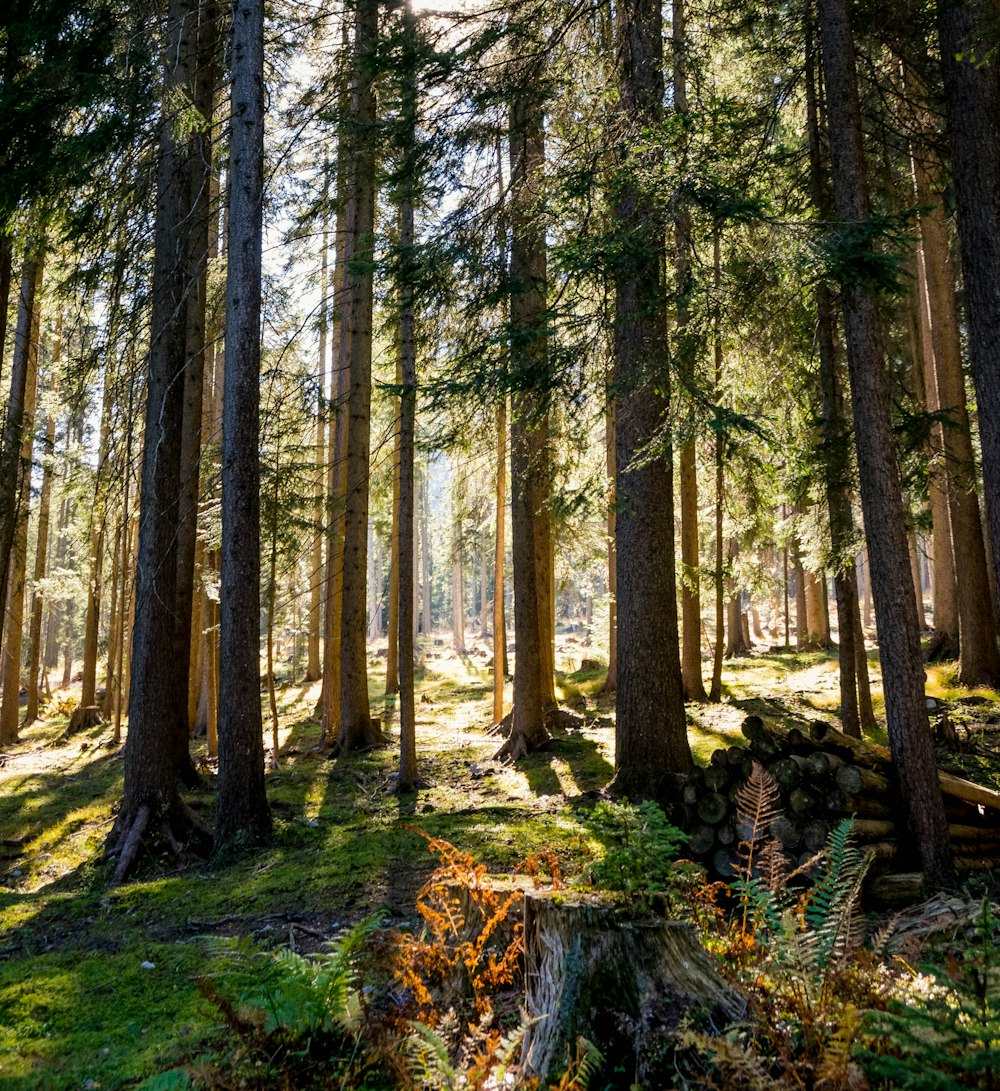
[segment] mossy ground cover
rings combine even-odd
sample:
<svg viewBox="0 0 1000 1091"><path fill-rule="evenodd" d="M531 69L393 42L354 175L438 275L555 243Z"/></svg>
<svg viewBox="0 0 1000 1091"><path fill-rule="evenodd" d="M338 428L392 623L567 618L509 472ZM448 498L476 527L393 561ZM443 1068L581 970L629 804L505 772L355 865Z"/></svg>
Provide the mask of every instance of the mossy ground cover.
<svg viewBox="0 0 1000 1091"><path fill-rule="evenodd" d="M246 935L307 950L375 911L397 924L413 920L415 892L435 863L418 831L447 839L496 870L508 870L533 851L552 848L570 872L586 870L604 851L601 832L590 820L595 800L613 773L613 698L601 694L603 670L585 660L588 654L570 637L560 642L561 696L586 717L583 729L559 733L552 747L509 769L490 760L500 741L489 733L491 677L484 648L456 658L440 641L425 646L418 695L418 741L426 791L398 798L389 788L397 754L390 748L331 761L316 749L320 729L312 716L319 689L286 683L280 694L280 764L267 773L276 834L269 849L226 866L178 869L168 860L146 859L141 880L110 891L110 867L98 861L121 789L122 755L103 727L65 739L66 719L53 717L26 729L0 769L0 1088L118 1087L136 1082L206 1048L219 1034L217 1014L199 997L192 978L205 970L205 935ZM830 713L836 688L836 664L822 653L760 655L726 664L724 704L690 709L690 737L697 760L738 737L741 720L751 710L792 722ZM372 700L395 738L396 702L383 698L383 660L372 656ZM1000 708L994 692L962 709L987 731ZM206 786L189 798L208 820L211 816L213 771L196 741ZM943 670L928 681L952 702L966 699Z"/></svg>

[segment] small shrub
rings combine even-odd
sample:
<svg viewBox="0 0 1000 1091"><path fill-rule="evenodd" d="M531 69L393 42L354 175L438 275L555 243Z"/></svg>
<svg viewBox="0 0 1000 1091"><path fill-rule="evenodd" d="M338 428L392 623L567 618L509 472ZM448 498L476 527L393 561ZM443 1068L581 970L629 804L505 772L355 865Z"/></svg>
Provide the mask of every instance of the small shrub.
<svg viewBox="0 0 1000 1091"><path fill-rule="evenodd" d="M608 837L612 844L603 858L591 867L591 880L597 888L622 893L629 905L641 912L649 912L658 899L665 899L670 906L672 893L681 874L676 863L678 852L688 838L684 833L669 823L661 808L655 802L647 801L636 807L626 803L601 802L594 809L593 816L595 823Z"/></svg>

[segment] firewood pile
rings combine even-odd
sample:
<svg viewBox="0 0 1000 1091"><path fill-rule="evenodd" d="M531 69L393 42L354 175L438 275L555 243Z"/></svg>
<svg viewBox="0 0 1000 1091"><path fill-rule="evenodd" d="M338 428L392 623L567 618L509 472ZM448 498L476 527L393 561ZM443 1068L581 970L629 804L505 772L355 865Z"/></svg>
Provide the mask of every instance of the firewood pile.
<svg viewBox="0 0 1000 1091"><path fill-rule="evenodd" d="M696 768L679 779L673 819L689 834L688 854L724 880L736 876L740 862L736 795L749 778L754 760L768 770L781 796L782 811L770 824L768 832L782 846L791 867L804 865L825 845L832 826L842 818L853 817L855 839L871 856L869 891L878 901L897 902L920 896L923 886L916 846L907 832L889 750L870 741L852 738L825 721L813 721L806 730L779 726L752 714L741 725L745 743L716 749L707 767ZM1000 867L1000 793L945 772L939 773L957 869L960 875Z"/></svg>

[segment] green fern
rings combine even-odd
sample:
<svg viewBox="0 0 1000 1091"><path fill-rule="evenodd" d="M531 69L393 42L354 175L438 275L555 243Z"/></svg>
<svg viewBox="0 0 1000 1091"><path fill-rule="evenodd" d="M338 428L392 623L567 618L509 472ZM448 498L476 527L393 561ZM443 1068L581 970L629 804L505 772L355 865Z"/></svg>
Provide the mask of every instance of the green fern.
<svg viewBox="0 0 1000 1091"><path fill-rule="evenodd" d="M207 937L205 943L207 954L220 965L205 977L213 980L220 996L229 1000L238 1012L251 1017L254 1012L262 1014L264 1034L280 1033L286 1040L307 1042L321 1035L332 1033L352 1033L356 1030L359 1013L355 967L357 951L364 946L376 924L373 919L355 928L328 951L308 958L288 949L266 950L247 937L233 938Z"/></svg>
<svg viewBox="0 0 1000 1091"><path fill-rule="evenodd" d="M861 934L859 911L861 887L870 863L870 858L861 852L853 842L853 819L843 819L830 831L824 855L825 865L813 887L805 908L806 922L816 945L819 965L824 966L841 958L859 942Z"/></svg>
<svg viewBox="0 0 1000 1091"><path fill-rule="evenodd" d="M408 1071L413 1087L425 1088L429 1091L451 1091L458 1086L459 1074L451 1061L449 1047L445 1039L432 1028L424 1023L413 1021L409 1024L411 1031L402 1045Z"/></svg>

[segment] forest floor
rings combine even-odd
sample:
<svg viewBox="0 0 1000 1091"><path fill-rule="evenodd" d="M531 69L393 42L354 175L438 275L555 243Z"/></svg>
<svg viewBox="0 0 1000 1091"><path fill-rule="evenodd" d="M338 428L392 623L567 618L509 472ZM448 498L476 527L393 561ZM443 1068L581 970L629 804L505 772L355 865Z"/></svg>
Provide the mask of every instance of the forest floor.
<svg viewBox="0 0 1000 1091"><path fill-rule="evenodd" d="M21 742L0 758L0 1088L110 1088L134 1084L219 1040L219 1017L195 988L194 977L206 970L206 936L244 935L309 951L375 911L397 926L414 920L415 894L435 862L419 832L446 839L495 870L508 871L531 852L548 847L560 856L565 873L582 872L603 852L602 831L591 819L592 806L613 772L613 699L599 694L604 672L589 659L580 634L559 636L560 698L585 716L582 729L558 733L552 747L511 768L491 761L500 741L490 734L491 676L484 646L457 658L440 638L426 643L418 685L417 728L421 770L430 787L418 794L396 797L389 787L398 756L392 748L330 761L316 749L320 728L312 717L319 686L286 685L280 692L280 765L267 773L276 834L269 849L225 867L176 869L170 861L146 860L142 880L109 890L110 866L98 862L122 783L122 750L110 744L107 726L65 738L66 715L55 715L24 730ZM690 708L690 738L697 760L704 762L716 747L735 740L747 711L796 722L830 714L838 699L835 660L824 654L768 653L725 664L725 703ZM928 671L928 694L946 702L964 745L952 764L964 774L1000 788L1000 697L995 691L962 691L945 665ZM385 662L371 649L372 700L395 738L396 701L381 696ZM209 818L213 774L199 739L194 750L205 772L205 787L192 804ZM63 694L58 707L69 710L73 703Z"/></svg>

